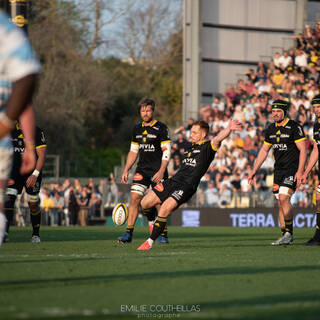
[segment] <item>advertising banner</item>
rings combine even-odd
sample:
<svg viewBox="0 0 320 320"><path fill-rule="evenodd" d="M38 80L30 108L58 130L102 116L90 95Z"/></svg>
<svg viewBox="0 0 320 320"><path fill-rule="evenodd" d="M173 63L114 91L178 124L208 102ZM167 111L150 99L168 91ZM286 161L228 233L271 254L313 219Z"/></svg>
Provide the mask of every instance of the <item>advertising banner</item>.
<svg viewBox="0 0 320 320"><path fill-rule="evenodd" d="M179 208L171 214L171 225L178 226L220 226L243 227L279 227L278 212L278 208L257 208L235 209L207 208ZM294 216L294 227L300 228L303 227L314 228L316 224L316 216L313 208L293 208Z"/></svg>

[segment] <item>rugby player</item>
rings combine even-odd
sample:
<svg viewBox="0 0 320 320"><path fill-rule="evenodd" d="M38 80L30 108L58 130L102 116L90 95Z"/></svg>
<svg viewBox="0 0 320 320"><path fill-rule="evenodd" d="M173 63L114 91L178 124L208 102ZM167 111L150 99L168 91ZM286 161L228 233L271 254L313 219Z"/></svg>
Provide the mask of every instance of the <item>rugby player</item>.
<svg viewBox="0 0 320 320"><path fill-rule="evenodd" d="M128 219L126 233L118 238L119 243L127 243L131 242L135 223L138 215L139 207L142 198L150 186L154 186L164 179L168 178L167 166L170 159L171 147L171 141L169 135L169 131L166 125L158 121L153 118L155 107L155 103L153 99L145 98L139 102L139 110L142 121L134 127L132 135L131 147L127 157L126 164L121 178L122 183L128 184L128 175L129 171L139 157L131 188L131 194ZM149 221L149 227L151 232L154 220L156 216L156 209L151 207L143 211ZM164 243L168 243L168 237L166 228L164 228L159 242Z"/></svg>
<svg viewBox="0 0 320 320"><path fill-rule="evenodd" d="M167 223L167 219L171 212L190 199L196 191L202 177L206 173L208 168L212 161L221 142L229 135L231 131L241 130L241 125L239 121L234 120L230 120L227 128L223 130L215 137L211 141L206 138L209 130L209 126L204 120L194 122L191 131L191 139L192 145L185 151L181 166L174 176L161 182L154 186L150 192L145 195L141 202L142 209L147 209L161 204L151 235L137 250L150 250L154 242L162 233Z"/></svg>
<svg viewBox="0 0 320 320"><path fill-rule="evenodd" d="M4 194L6 187L8 177L10 173L12 157L12 146L9 134L14 127L15 121L19 118L25 137L26 151L23 156L21 170L24 173L33 168L35 164L34 147L34 115L32 107L30 104L36 81L36 75L40 72L41 68L39 63L35 56L30 44L25 35L21 30L9 21L9 17L4 12L0 10L0 155L1 153L0 162L0 246L5 233L6 223L6 218L3 210Z"/></svg>
<svg viewBox="0 0 320 320"><path fill-rule="evenodd" d="M33 171L23 175L20 173L21 161L21 155L25 152L24 139L24 135L17 121L15 128L11 134L12 138L12 143L14 148L13 165L7 187L6 192L5 212L7 220L6 232L4 242L8 242L8 233L10 224L14 215L15 202L18 194L21 194L23 187L25 187L31 219L33 231L32 233L31 242L37 243L40 242L40 237L39 233L41 220L41 214L39 194L42 180L42 169L45 161L46 151L46 139L43 130L36 126L35 139L36 164Z"/></svg>
<svg viewBox="0 0 320 320"><path fill-rule="evenodd" d="M292 207L290 201L291 196L300 182L303 172L306 160L307 154L306 138L302 128L298 123L288 118L287 114L290 106L289 102L279 99L272 102L272 115L274 122L268 126L265 132L265 138L264 143L260 150L254 166L249 175L249 183L252 183L259 169L265 160L272 146L275 160L274 167L274 177L273 192L278 202L278 212L282 235L279 239L271 243L273 245L287 245L293 243L293 218Z"/></svg>
<svg viewBox="0 0 320 320"><path fill-rule="evenodd" d="M310 155L310 157L304 173L301 179L301 183L304 184L306 183L308 176L310 172L318 160L318 179L320 182L320 154L319 150L320 146L320 95L316 95L312 100L311 105L312 103L313 111L316 116L316 120L314 124L313 131L313 149ZM316 229L313 237L308 241L304 244L309 246L316 245L320 245L320 183L316 190Z"/></svg>

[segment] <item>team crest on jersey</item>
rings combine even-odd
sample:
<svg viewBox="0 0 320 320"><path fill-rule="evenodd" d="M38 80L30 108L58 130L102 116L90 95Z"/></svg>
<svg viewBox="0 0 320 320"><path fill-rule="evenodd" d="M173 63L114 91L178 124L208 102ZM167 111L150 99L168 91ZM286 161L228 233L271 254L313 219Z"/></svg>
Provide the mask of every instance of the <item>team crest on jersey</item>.
<svg viewBox="0 0 320 320"><path fill-rule="evenodd" d="M158 184L155 186L155 188L156 190L160 192L163 192L164 188L162 183Z"/></svg>
<svg viewBox="0 0 320 320"><path fill-rule="evenodd" d="M133 180L138 181L139 181L143 180L143 176L141 174L137 173L134 175L134 176Z"/></svg>
<svg viewBox="0 0 320 320"><path fill-rule="evenodd" d="M190 157L191 155L190 151L187 156Z"/></svg>
<svg viewBox="0 0 320 320"><path fill-rule="evenodd" d="M273 191L275 192L279 190L279 185L275 184L273 186Z"/></svg>

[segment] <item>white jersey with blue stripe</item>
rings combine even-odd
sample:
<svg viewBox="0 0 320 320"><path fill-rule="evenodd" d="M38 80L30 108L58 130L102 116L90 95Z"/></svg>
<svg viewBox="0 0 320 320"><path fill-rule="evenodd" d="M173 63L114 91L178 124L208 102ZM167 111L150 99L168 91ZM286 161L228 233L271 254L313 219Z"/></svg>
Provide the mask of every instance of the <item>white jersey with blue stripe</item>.
<svg viewBox="0 0 320 320"><path fill-rule="evenodd" d="M4 111L7 102L11 92L12 83L30 74L36 74L40 72L41 68L40 64L37 59L29 41L23 31L9 21L9 17L4 12L0 10L0 112ZM0 140L0 146L11 145L6 143L8 139L6 138Z"/></svg>

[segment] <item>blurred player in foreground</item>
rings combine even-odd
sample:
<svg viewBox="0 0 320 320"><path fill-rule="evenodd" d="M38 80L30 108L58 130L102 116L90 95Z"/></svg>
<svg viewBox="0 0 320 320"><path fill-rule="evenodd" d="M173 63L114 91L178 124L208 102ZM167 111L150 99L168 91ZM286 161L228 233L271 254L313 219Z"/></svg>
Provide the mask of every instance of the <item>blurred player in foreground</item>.
<svg viewBox="0 0 320 320"><path fill-rule="evenodd" d="M7 180L10 172L12 161L12 147L10 133L14 127L16 120L19 119L25 138L25 147L26 151L22 157L21 173L25 173L33 169L35 164L34 145L34 115L33 110L30 104L36 81L36 75L40 72L41 68L29 42L24 33L17 27L9 21L9 17L0 9L0 246L5 233L6 223L6 218L3 210L4 194L7 184Z"/></svg>

